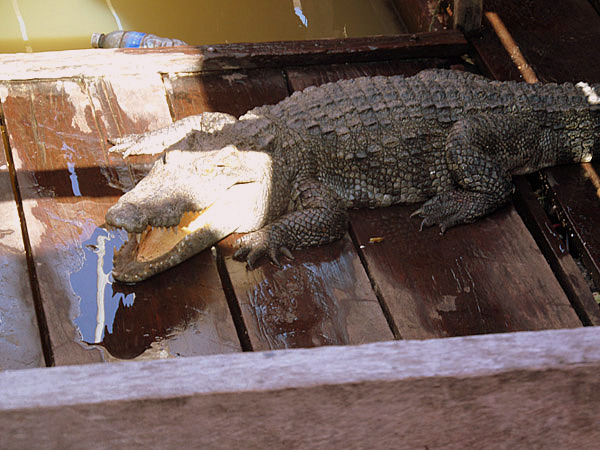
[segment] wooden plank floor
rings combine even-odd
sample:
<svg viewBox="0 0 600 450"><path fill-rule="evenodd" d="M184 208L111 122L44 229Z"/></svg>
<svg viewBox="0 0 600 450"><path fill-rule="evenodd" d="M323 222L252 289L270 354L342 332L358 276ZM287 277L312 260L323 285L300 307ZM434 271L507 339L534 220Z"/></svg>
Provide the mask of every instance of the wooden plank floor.
<svg viewBox="0 0 600 450"><path fill-rule="evenodd" d="M436 43L431 37L402 41L401 59L386 39L383 52L374 47L374 61L369 61L362 42L360 61L344 64L343 52L332 53L337 64L323 64L323 55L302 44L296 55L286 49L284 58L258 67L246 62L238 70L215 70L158 71L135 75L111 74L0 82L3 115L18 182L37 285L33 288L49 341L47 352L51 364L62 365L119 359L154 358L366 342L582 326L581 309L587 312L588 322L595 323L597 314L585 300L574 307L512 204L476 223L452 229L442 236L433 228L418 232L418 220L408 218L416 205L352 212L349 232L342 240L328 246L295 252L296 257L280 270L265 262L251 272L232 258L231 237L168 272L133 286L111 282L110 271L113 248L123 242L122 234L102 228L106 209L148 169L148 158L124 159L107 153L106 138L154 129L180 118L205 111L221 111L239 115L255 105L277 102L294 91L323 82L364 75L413 74L427 67L463 68L460 56L467 50L454 33L444 32ZM349 47L344 57L353 62L353 49ZM144 52L133 53L131 59L144 58ZM163 49L148 55L170 54Z"/></svg>

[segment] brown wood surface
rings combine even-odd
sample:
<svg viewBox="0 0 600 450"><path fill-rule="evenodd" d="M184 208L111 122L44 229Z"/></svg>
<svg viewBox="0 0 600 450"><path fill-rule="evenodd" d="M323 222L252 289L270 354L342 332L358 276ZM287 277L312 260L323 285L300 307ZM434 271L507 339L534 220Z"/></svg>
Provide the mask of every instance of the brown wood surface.
<svg viewBox="0 0 600 450"><path fill-rule="evenodd" d="M422 70L436 68L455 69L459 70L464 69L461 58L447 57L449 58L421 58L387 61L372 63L361 63L338 65L318 65L306 67L289 67L285 69L289 86L292 91L300 91L310 86L317 86L329 82L365 76L374 76L378 75L385 76L402 75L409 76L414 75Z"/></svg>
<svg viewBox="0 0 600 450"><path fill-rule="evenodd" d="M586 81L593 82L600 82L600 61L596 56L596 44L600 39L600 18L588 0L567 0L552 2L552 6L538 0L509 1L501 0L483 0L484 17L481 37L473 37L472 42L484 69L500 80L520 79L519 68L513 64L507 51L502 45L489 21L485 18L487 13L495 13L506 27L527 61L542 82Z"/></svg>
<svg viewBox="0 0 600 450"><path fill-rule="evenodd" d="M165 83L168 87L168 100L174 119L177 120L187 116L207 111L225 112L238 117L254 107L265 104L274 104L280 101L288 95L288 90L280 69L257 69L256 70L228 72L213 74L177 74L165 75Z"/></svg>
<svg viewBox="0 0 600 450"><path fill-rule="evenodd" d="M597 419L600 402L597 373L600 369L600 330L588 328L417 341L389 342L352 346L258 352L122 364L75 366L0 373L0 448L105 448L328 448L411 449L435 448L462 449L501 448L596 448L600 438Z"/></svg>
<svg viewBox="0 0 600 450"><path fill-rule="evenodd" d="M0 80L21 80L46 78L87 77L110 75L137 75L141 74L222 71L273 68L279 68L290 65L330 64L352 62L378 61L402 58L462 56L467 50L467 42L460 31L450 30L433 33L416 33L411 35L377 36L372 37L281 42L222 44L209 46L145 49L108 49L78 50L29 54L10 54L0 55Z"/></svg>
<svg viewBox="0 0 600 450"><path fill-rule="evenodd" d="M114 327L104 329L106 354L99 351L97 347L84 345L74 320L82 330L82 320L87 317L95 320L96 292L103 286L97 275L96 261L105 213L126 188L133 185L134 172L117 157L106 155L106 137L151 129L171 121L161 77L157 74L153 77L117 77L113 80L66 80L6 83L7 94L3 106L20 188L43 306L46 315L54 362L59 365L100 361L111 356L130 358L138 355L150 347L152 342L160 341L162 349L169 348L170 342L178 337L184 325L193 325L194 331L179 339L176 354L221 353L239 349L237 338L210 254L196 257L196 262L207 269L197 273L185 268L174 270L170 277L160 278L131 289L114 284L106 284L105 301L108 309L115 309ZM108 239L107 264L112 246L123 242L111 234ZM88 334L83 340L94 343ZM186 347L182 342L196 343Z"/></svg>
<svg viewBox="0 0 600 450"><path fill-rule="evenodd" d="M415 206L390 207L382 211L360 210L353 212L351 222L371 277L378 287L401 337L405 339L420 339L438 337L555 328L577 327L582 325L543 257L515 210L509 206L473 224L451 228L443 236L435 226L419 232L419 219L409 217ZM372 243L372 238L378 238L381 242Z"/></svg>
<svg viewBox="0 0 600 450"><path fill-rule="evenodd" d="M425 32L442 30L451 27L448 15L443 10L433 18L437 6L440 0L395 0L394 3L399 13L410 32ZM448 4L452 0L448 0Z"/></svg>
<svg viewBox="0 0 600 450"><path fill-rule="evenodd" d="M454 0L453 15L453 23L454 27L464 31L465 33L470 34L477 32L480 30L482 19L482 0Z"/></svg>
<svg viewBox="0 0 600 450"><path fill-rule="evenodd" d="M109 200L101 195L116 195L110 191L96 195L98 199L91 201L77 197L66 163L72 163L74 168L88 170L92 175L96 161L86 160L85 148L100 147L100 139L86 119L92 117L85 92L78 81L46 81L31 83L10 83L6 86L7 95L3 103L3 108L23 204L44 311L46 316L54 360L61 363L101 361L101 354L97 350L84 348L78 341L77 332L72 322L77 304L76 295L72 290L68 275L77 270L81 262L79 242L85 239L98 224L94 222L94 217L99 218L103 207L107 207ZM77 189L84 193L89 189L93 191L102 175L96 172L94 177L81 177L82 173L73 172L83 182ZM85 180L92 181L91 185L85 184Z"/></svg>
<svg viewBox="0 0 600 450"><path fill-rule="evenodd" d="M507 2L492 0L485 0L484 5L484 15L494 12L496 21L500 20L509 33L525 62L525 66L538 80L557 82L577 82L583 80L590 83L600 83L600 67L595 44L600 38L600 17L587 0L568 0L554 4L552 8L542 7L539 1ZM598 163L586 167L570 166L548 169L543 172L547 178L548 193L554 200L559 209L558 215L570 228L573 234L573 245L581 254L583 263L592 274L597 286L600 282L600 244L597 231L600 227L600 198L598 194ZM500 80L519 79L522 75L519 68L513 62L509 54L514 55L515 49L504 49L489 20L485 20L481 38L473 38L472 42L483 69L493 77ZM575 276L575 282L567 290L578 291L582 276ZM537 235L543 235L546 231L538 230ZM563 264L555 260L554 265Z"/></svg>
<svg viewBox="0 0 600 450"><path fill-rule="evenodd" d="M219 245L233 290L239 303L241 312L248 334L252 350L262 350L352 344L388 340L394 337L389 327L350 238L346 236L341 240L326 246L296 251L294 261L286 261L281 269L265 261L252 271L248 271L244 262L232 260L232 237Z"/></svg>
<svg viewBox="0 0 600 450"><path fill-rule="evenodd" d="M577 250L585 265L591 273L596 286L600 286L600 188L598 174L600 170L600 161L580 166L576 169L571 167L557 167L543 172L549 190L561 212L560 217L574 233L571 245L578 246ZM596 178L596 185L592 182L592 178Z"/></svg>
<svg viewBox="0 0 600 450"><path fill-rule="evenodd" d="M2 204L2 213L0 217L0 280L0 371L10 369L14 370L44 366L45 364L29 275L25 249L17 207L12 188L8 162L6 158L5 147L5 134L3 129L0 138L0 200ZM4 124L0 118L0 125Z"/></svg>

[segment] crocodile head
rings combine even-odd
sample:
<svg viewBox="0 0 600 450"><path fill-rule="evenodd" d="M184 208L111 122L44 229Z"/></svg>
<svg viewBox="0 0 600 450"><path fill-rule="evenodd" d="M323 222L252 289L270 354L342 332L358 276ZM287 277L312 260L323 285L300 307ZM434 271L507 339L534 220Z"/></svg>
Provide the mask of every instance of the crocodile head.
<svg viewBox="0 0 600 450"><path fill-rule="evenodd" d="M271 180L271 161L268 154L255 151L240 151L234 146L228 146L218 150L202 151L170 150L157 160L148 175L137 184L135 188L125 194L106 213L107 226L126 229L130 237L120 250L115 251L113 273L115 279L125 282L138 282L178 264L236 231L250 231L261 227L265 220Z"/></svg>

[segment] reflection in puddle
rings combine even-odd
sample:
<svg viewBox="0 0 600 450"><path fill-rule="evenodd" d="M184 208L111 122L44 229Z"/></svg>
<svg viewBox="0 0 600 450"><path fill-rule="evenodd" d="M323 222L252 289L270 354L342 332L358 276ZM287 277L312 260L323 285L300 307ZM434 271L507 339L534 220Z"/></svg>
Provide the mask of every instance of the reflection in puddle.
<svg viewBox="0 0 600 450"><path fill-rule="evenodd" d="M72 192L74 196L78 197L82 196L79 185L79 180L77 174L75 170L75 163L73 160L73 153L75 152L74 148L70 146L63 142L62 147L63 154L66 156L67 162L67 166L71 183Z"/></svg>
<svg viewBox="0 0 600 450"><path fill-rule="evenodd" d="M113 321L117 310L121 304L131 306L135 298L135 294L131 293L126 296L122 293L116 293L110 292L107 296L107 287L112 286L112 279L111 272L114 247L120 247L126 237L126 233L122 231L109 231L102 228L97 228L89 240L84 243L83 249L85 254L84 266L80 271L71 275L71 282L72 286L81 299L80 306L80 315L74 320L81 333L83 341L87 343L101 343L106 332L111 334L113 330Z"/></svg>
<svg viewBox="0 0 600 450"><path fill-rule="evenodd" d="M72 188L74 196L78 197L82 197L81 192L79 187L79 183L77 175L75 171L75 164L72 162L68 162L67 165L69 173L69 177L71 181Z"/></svg>
<svg viewBox="0 0 600 450"><path fill-rule="evenodd" d="M158 341L166 337L171 327L161 326L160 306L148 299L146 294L152 286L134 285L124 285L114 281L111 274L114 249L120 247L126 238L126 233L121 230L108 230L98 227L89 239L82 244L85 255L84 264L81 270L71 275L71 285L80 299L79 315L74 321L78 328L85 343L102 345L112 356L123 359L135 358L150 348ZM136 298L140 304L135 308ZM138 290L141 295L137 295Z"/></svg>
<svg viewBox="0 0 600 450"><path fill-rule="evenodd" d="M209 319L205 297L196 284L199 278L197 271L202 267L201 256L192 260L190 264L183 264L138 284L126 284L115 281L111 273L114 250L122 245L127 236L124 231L96 228L90 238L83 243L84 263L79 271L71 275L71 285L80 300L78 317L73 321L80 331L83 342L102 346L114 357L121 359L131 359L158 349L167 355L189 355L213 353L215 349L222 353L229 350L223 349L214 343L215 338L219 340L219 323ZM183 338L183 343L175 343Z"/></svg>

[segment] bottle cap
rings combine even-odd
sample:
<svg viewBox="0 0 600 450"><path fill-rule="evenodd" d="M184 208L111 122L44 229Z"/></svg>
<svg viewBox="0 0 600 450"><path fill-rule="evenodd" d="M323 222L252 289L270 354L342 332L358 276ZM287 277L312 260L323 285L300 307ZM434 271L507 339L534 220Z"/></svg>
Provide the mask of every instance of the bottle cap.
<svg viewBox="0 0 600 450"><path fill-rule="evenodd" d="M91 44L92 48L100 48L105 36L103 33L93 33L91 37Z"/></svg>

